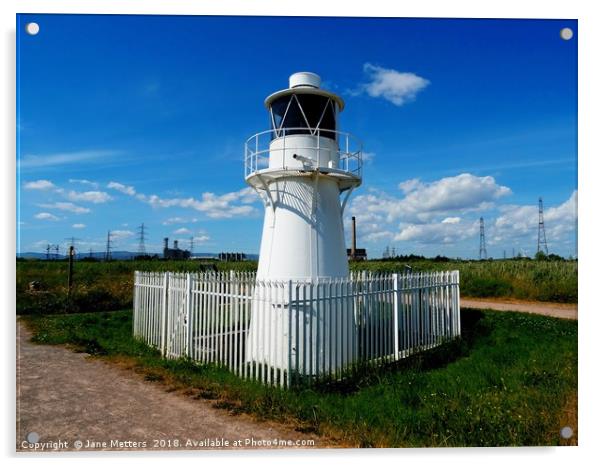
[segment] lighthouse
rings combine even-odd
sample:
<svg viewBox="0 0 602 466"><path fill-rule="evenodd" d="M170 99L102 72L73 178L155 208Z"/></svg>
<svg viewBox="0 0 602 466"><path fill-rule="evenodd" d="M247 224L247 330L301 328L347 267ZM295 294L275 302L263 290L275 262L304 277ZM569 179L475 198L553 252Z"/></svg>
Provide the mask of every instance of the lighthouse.
<svg viewBox="0 0 602 466"><path fill-rule="evenodd" d="M361 184L362 155L361 144L355 137L339 130L338 119L345 105L341 97L322 88L320 76L310 72L298 72L289 77L289 87L269 95L264 101L269 117L270 129L256 134L247 140L245 150L245 181L258 192L265 204L265 212L256 283L268 281L287 283L316 283L329 279L346 279L349 273L342 215L351 192ZM268 364L273 367L283 367L285 361L273 360L272 356L300 352L302 348L290 346L287 321L292 314L291 290L282 289L282 298L261 298L258 290L253 300L246 355L247 361ZM344 315L345 325L352 325L351 311L347 309L332 310ZM305 346L315 344L303 334L301 340ZM318 348L311 348L314 352L327 351L330 343ZM296 331L311 333L316 323L308 323L309 328ZM310 310L300 311L304 320Z"/></svg>

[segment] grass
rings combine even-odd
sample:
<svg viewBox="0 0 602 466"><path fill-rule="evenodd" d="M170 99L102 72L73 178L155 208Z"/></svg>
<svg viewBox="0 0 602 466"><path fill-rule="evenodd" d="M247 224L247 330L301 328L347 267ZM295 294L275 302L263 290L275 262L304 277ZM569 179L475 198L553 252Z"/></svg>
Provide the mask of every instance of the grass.
<svg viewBox="0 0 602 466"><path fill-rule="evenodd" d="M533 260L525 259L518 259L479 261L463 261L459 260L443 261L421 259L406 262L415 271L433 271L460 270L462 296L482 298L489 298L494 297L541 301L573 303L577 303L578 281L578 264L576 260ZM405 263L397 260L376 260L366 262L352 263L352 268L377 272L401 272Z"/></svg>
<svg viewBox="0 0 602 466"><path fill-rule="evenodd" d="M39 314L88 311L109 311L132 307L134 270L183 272L188 271L200 271L201 261L122 261L98 262L76 261L74 265L74 284L70 299L67 299L67 275L68 265L66 261L16 260L16 272L17 314ZM220 262L216 264L219 270L255 270L256 262ZM28 292L29 284L35 280L40 286L40 291L34 293Z"/></svg>
<svg viewBox="0 0 602 466"><path fill-rule="evenodd" d="M33 315L23 318L33 331L33 342L47 344L69 344L75 349L118 362L140 372L148 382L164 384L169 390L178 389L193 397L213 400L214 406L234 413L246 412L259 418L276 420L296 425L299 430L328 436L345 445L369 447L553 445L566 444L559 436L560 429L569 424L576 432L577 354L577 322L525 314L488 311L462 310L462 339L403 361L384 370L366 371L354 378L337 384L286 391L243 380L220 368L196 365L186 360L165 360L154 350L131 337L131 311L44 316Z"/></svg>
<svg viewBox="0 0 602 466"><path fill-rule="evenodd" d="M201 267L199 261L126 261L94 262L76 261L74 268L74 286L69 302L67 298L67 263L63 261L17 260L17 314L78 312L87 311L108 311L132 307L133 274L135 270L156 271L198 271ZM409 262L415 271L448 270L460 270L462 295L466 297L497 297L559 302L577 303L577 261L536 261L527 259L498 261L439 261L422 259ZM351 263L352 269L379 272L403 272L406 262L397 260L373 261ZM234 263L220 262L216 264L219 270L255 270L257 263L250 261ZM32 293L27 290L31 281L38 281L42 290Z"/></svg>

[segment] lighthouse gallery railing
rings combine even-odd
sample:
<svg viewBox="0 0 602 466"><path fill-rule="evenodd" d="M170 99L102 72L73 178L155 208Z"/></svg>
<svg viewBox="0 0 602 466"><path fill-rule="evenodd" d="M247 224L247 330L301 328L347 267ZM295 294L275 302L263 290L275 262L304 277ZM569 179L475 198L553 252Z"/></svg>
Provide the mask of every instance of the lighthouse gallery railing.
<svg viewBox="0 0 602 466"><path fill-rule="evenodd" d="M276 161L282 156L282 162L276 165L272 164L272 168L285 170L289 168L286 163L284 155L287 150L293 150L301 152L305 150L321 152L328 152L332 150L330 145L323 144L320 137L337 140L336 156L339 164L335 167L320 167L324 168L333 168L360 178L362 174L362 142L352 134L344 132L317 128L296 127L267 130L260 132L248 138L245 144L244 160L245 164L245 178L261 170L268 168L271 153L276 154ZM301 145L298 137L300 133L318 136L310 139L304 138ZM276 148L269 145L274 139L278 139L282 143Z"/></svg>
<svg viewBox="0 0 602 466"><path fill-rule="evenodd" d="M460 336L459 271L403 274L376 274L356 273L345 279L326 279L313 282L301 281L257 281L254 273L177 273L135 272L133 330L135 336L160 350L166 358L186 357L203 364L212 364L225 367L242 377L258 380L264 383L288 387L298 382L331 378L338 379L364 364L382 365L402 359ZM253 312L258 319L262 333L253 340L248 338ZM254 350L247 345L262 343L263 361L252 360L249 356ZM277 312L280 318L268 318Z"/></svg>

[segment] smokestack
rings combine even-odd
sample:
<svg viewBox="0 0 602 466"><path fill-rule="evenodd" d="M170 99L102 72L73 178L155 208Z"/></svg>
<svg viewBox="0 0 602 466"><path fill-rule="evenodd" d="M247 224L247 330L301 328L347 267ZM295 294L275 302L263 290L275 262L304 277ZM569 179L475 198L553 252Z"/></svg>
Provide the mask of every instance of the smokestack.
<svg viewBox="0 0 602 466"><path fill-rule="evenodd" d="M164 249L168 249L168 239L166 236L164 239Z"/></svg>
<svg viewBox="0 0 602 466"><path fill-rule="evenodd" d="M355 216L352 216L352 237L351 258L355 260L356 252L356 220Z"/></svg>
<svg viewBox="0 0 602 466"><path fill-rule="evenodd" d="M174 249L178 249L178 240L174 240L173 245L174 243Z"/></svg>

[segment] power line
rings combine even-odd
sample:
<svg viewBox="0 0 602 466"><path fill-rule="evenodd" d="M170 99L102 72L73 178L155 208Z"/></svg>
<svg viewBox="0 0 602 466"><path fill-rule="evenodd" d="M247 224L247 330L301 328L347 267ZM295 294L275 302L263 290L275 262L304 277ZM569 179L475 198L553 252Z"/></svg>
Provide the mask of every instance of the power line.
<svg viewBox="0 0 602 466"><path fill-rule="evenodd" d="M146 237L145 234L145 226L143 222L138 228L138 240L139 238L138 253L140 255L146 255L145 242Z"/></svg>
<svg viewBox="0 0 602 466"><path fill-rule="evenodd" d="M70 246L75 246L76 241L79 241L79 238L76 238L72 236L73 237L70 237L64 238L70 242Z"/></svg>
<svg viewBox="0 0 602 466"><path fill-rule="evenodd" d="M548 248L546 238L544 222L543 207L543 201L541 197L539 199L539 217L538 234L537 253L542 252L548 255Z"/></svg>
<svg viewBox="0 0 602 466"><path fill-rule="evenodd" d="M111 232L112 231L108 230L107 235L106 245L105 260L110 262L111 258L112 242Z"/></svg>
<svg viewBox="0 0 602 466"><path fill-rule="evenodd" d="M70 237L64 238L69 241L69 245L74 249L75 252L77 250L76 245L76 241L78 241L81 239L71 236L73 237ZM68 247L65 249L69 249Z"/></svg>
<svg viewBox="0 0 602 466"><path fill-rule="evenodd" d="M481 217L480 220L480 244L479 255L479 259L484 260L482 259L487 259L487 254L485 238L485 230L483 217Z"/></svg>

